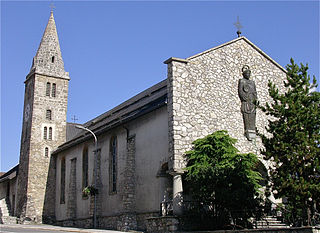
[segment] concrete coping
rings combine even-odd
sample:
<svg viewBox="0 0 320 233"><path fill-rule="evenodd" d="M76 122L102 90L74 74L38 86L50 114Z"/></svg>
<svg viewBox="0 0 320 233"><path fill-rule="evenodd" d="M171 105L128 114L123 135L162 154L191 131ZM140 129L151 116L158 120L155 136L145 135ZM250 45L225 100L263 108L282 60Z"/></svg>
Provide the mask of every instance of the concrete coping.
<svg viewBox="0 0 320 233"><path fill-rule="evenodd" d="M177 62L179 62L187 64L189 61L185 59L173 57L171 57L163 62L165 63L163 64L168 64L174 61Z"/></svg>

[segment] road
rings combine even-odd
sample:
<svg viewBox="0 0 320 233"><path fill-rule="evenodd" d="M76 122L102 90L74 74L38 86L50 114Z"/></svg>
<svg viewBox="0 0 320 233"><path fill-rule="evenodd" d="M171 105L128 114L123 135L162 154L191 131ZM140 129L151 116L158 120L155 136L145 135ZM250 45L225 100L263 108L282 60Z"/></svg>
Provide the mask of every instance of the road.
<svg viewBox="0 0 320 233"><path fill-rule="evenodd" d="M40 233L48 233L57 232L55 233L64 232L68 232L93 233L123 233L125 232L109 230L95 229L87 229L77 228L67 227L63 227L48 225L24 225L14 224L6 225L0 224L0 232L9 233L31 232Z"/></svg>
<svg viewBox="0 0 320 233"><path fill-rule="evenodd" d="M0 232L14 233L23 232L29 232L46 233L52 233L53 231L53 230L47 230L31 228L16 228L1 226L0 228ZM60 231L59 229L59 232L68 232L70 233L70 231ZM54 230L54 232L56 232L56 230Z"/></svg>

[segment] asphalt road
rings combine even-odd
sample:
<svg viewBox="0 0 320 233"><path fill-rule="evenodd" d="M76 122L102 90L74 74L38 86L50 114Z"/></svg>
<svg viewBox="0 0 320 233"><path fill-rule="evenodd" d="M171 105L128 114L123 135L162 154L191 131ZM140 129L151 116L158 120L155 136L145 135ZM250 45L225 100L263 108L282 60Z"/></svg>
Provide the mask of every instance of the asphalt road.
<svg viewBox="0 0 320 233"><path fill-rule="evenodd" d="M24 228L20 228L4 227L0 226L0 232L14 233L23 232L31 232L44 233L61 232L68 232L70 233L70 231L64 231L46 230L38 229Z"/></svg>
<svg viewBox="0 0 320 233"><path fill-rule="evenodd" d="M63 232L68 232L93 233L123 233L120 231L107 230L99 229L87 229L79 228L63 227L48 225L42 224L44 225L24 225L14 224L6 225L0 224L0 232L7 233L16 233L25 232L46 233L54 232L58 233ZM138 233L143 233L141 232L135 232Z"/></svg>

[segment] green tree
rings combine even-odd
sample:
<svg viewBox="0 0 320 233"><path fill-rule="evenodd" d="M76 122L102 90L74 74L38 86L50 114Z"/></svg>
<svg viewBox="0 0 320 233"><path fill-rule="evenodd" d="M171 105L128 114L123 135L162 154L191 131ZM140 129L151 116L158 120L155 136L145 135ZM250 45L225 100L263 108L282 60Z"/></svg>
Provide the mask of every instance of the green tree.
<svg viewBox="0 0 320 233"><path fill-rule="evenodd" d="M264 106L258 105L266 114L272 117L266 130L269 135L261 135L263 144L265 148L262 152L266 159L272 161L274 166L270 170L272 190L276 198L286 197L287 201L287 207L290 217L289 221L295 225L310 225L316 216L316 209L320 202L320 134L320 96L319 92L311 91L317 86L315 77L313 77L313 82L310 84L310 77L307 72L308 66L300 65L300 68L291 58L291 63L286 66L287 72L287 80L283 83L286 88L285 93L280 93L278 88L271 82L269 82L269 94L273 101Z"/></svg>
<svg viewBox="0 0 320 233"><path fill-rule="evenodd" d="M193 142L193 149L186 153L188 161L186 169L186 186L194 201L198 204L194 211L201 215L206 222L207 227L209 222L213 223L212 228L225 228L227 224L231 223L248 227L248 219L256 213L260 203L259 192L261 176L254 169L258 162L257 156L253 154L240 154L234 145L237 140L230 137L226 131L218 131L214 133Z"/></svg>

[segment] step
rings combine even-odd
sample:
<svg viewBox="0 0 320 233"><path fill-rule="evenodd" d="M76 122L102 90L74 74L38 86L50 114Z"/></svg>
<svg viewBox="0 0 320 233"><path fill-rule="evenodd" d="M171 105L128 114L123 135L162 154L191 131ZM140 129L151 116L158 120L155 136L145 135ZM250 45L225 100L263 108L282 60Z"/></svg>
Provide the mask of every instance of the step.
<svg viewBox="0 0 320 233"><path fill-rule="evenodd" d="M17 224L17 218L12 216L3 216L1 217L0 218L0 223L3 224Z"/></svg>
<svg viewBox="0 0 320 233"><path fill-rule="evenodd" d="M275 229L276 228L286 228L290 227L288 226L284 223L283 223L276 218L277 217L272 216L268 216L260 220L257 220L255 226L256 229L269 228Z"/></svg>
<svg viewBox="0 0 320 233"><path fill-rule="evenodd" d="M8 201L10 201L6 198L4 198L0 200L0 212L1 216L10 216L10 211L8 207Z"/></svg>

